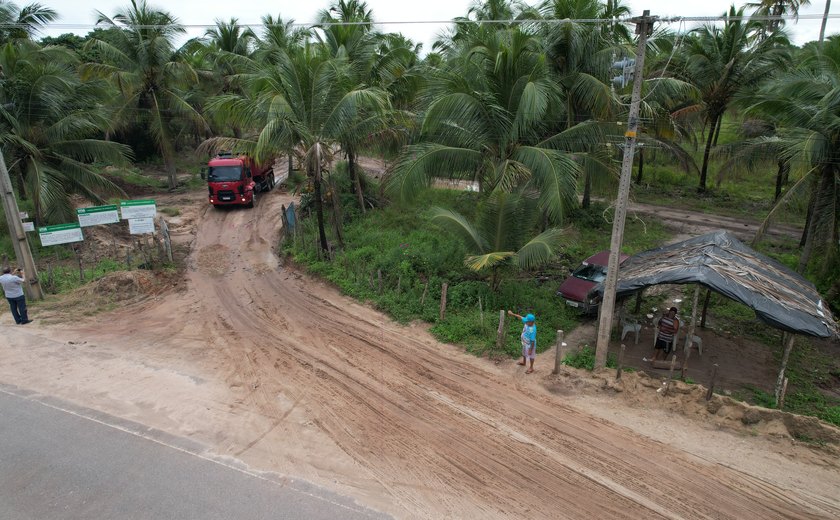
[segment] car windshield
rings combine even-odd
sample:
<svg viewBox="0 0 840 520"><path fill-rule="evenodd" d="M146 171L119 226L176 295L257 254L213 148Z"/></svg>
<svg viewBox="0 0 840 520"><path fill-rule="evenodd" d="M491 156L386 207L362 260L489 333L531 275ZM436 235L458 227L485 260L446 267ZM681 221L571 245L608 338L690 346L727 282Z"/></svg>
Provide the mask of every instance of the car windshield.
<svg viewBox="0 0 840 520"><path fill-rule="evenodd" d="M216 182L233 181L237 181L241 179L242 175L242 171L241 166L218 166L216 167L209 167L207 177L208 181Z"/></svg>
<svg viewBox="0 0 840 520"><path fill-rule="evenodd" d="M573 272L573 276L578 278L596 283L602 283L606 277L606 267L590 264L581 266Z"/></svg>

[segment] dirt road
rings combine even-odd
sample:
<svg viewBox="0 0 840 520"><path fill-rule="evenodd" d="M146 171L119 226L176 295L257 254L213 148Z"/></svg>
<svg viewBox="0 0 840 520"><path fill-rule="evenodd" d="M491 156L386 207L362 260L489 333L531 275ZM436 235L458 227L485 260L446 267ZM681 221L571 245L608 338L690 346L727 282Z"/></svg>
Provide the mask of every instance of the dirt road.
<svg viewBox="0 0 840 520"><path fill-rule="evenodd" d="M734 518L827 518L840 516L840 504L830 491L800 482L789 486L754 472L712 463L571 406L542 387L549 377L544 364L534 376L513 375L507 363L498 367L435 341L421 328L397 326L381 314L339 295L335 290L281 266L272 250L277 238L280 206L291 199L275 192L262 198L255 210L203 210L192 247L186 289L82 322L56 327L15 328L4 321L0 382L54 395L203 443L211 454L239 459L254 468L303 478L357 498L362 503L402 518ZM815 472L813 478L823 480L825 473Z"/></svg>

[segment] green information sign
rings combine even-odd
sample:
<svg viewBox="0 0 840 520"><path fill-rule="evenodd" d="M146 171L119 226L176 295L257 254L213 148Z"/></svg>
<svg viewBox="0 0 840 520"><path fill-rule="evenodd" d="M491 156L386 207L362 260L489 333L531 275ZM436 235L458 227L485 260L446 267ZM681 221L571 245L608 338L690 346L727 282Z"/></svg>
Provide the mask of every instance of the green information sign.
<svg viewBox="0 0 840 520"><path fill-rule="evenodd" d="M39 227L38 230L42 246L48 246L83 241L82 229L78 223L70 223L43 227Z"/></svg>
<svg viewBox="0 0 840 520"><path fill-rule="evenodd" d="M117 205L107 205L103 206L84 208L80 208L76 210L80 226L85 227L105 224L118 223L120 219Z"/></svg>
<svg viewBox="0 0 840 520"><path fill-rule="evenodd" d="M125 219L154 218L156 214L156 204L154 200L128 200L126 201L120 201L120 206L121 218Z"/></svg>

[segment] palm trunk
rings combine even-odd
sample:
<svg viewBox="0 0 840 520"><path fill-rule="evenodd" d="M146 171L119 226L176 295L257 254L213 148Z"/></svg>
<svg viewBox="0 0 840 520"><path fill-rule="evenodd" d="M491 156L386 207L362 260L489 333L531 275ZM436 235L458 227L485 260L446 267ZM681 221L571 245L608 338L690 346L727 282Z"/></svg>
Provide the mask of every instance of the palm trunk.
<svg viewBox="0 0 840 520"><path fill-rule="evenodd" d="M714 138L713 145L714 146L716 147L718 143L718 140L722 126L722 122L723 114L722 114L718 117L717 121Z"/></svg>
<svg viewBox="0 0 840 520"><path fill-rule="evenodd" d="M321 184L321 171L320 148L316 148L315 159L315 164L313 168L313 179L317 221L318 221L319 237L322 250L328 255L328 251L329 249L325 232L324 224L323 206ZM320 147L319 143L313 146Z"/></svg>
<svg viewBox="0 0 840 520"><path fill-rule="evenodd" d="M816 191L813 196L814 200L804 248L798 264L797 271L801 273L805 271L816 248L815 242L821 238L827 241L832 241L834 229L830 230L825 229L824 220L824 216L821 218L818 214L819 209L832 206L836 195L834 188L834 170L829 166L824 166L820 172L820 175L816 185ZM831 232L832 236L824 237L827 232Z"/></svg>
<svg viewBox="0 0 840 520"><path fill-rule="evenodd" d="M168 178L168 185L170 190L174 190L177 186L177 180L176 167L174 161L174 159L171 155L168 150L164 152L164 160Z"/></svg>
<svg viewBox="0 0 840 520"><path fill-rule="evenodd" d="M348 149L347 155L348 161L348 169L350 177L355 189L359 205L363 214L366 213L363 190L361 184L358 172L356 170L356 157L352 149Z"/></svg>
<svg viewBox="0 0 840 520"><path fill-rule="evenodd" d="M591 202L591 189L592 181L590 172L587 167L584 174L584 190L581 207L584 209L589 209Z"/></svg>
<svg viewBox="0 0 840 520"><path fill-rule="evenodd" d="M636 180L636 184L641 184L643 178L644 158L644 152L643 148L639 147L639 153L638 170Z"/></svg>
<svg viewBox="0 0 840 520"><path fill-rule="evenodd" d="M782 189L786 182L789 168L789 165L785 161L779 160L778 163L778 168L776 180L776 184L774 197L774 201L778 201L781 195Z"/></svg>
<svg viewBox="0 0 840 520"><path fill-rule="evenodd" d="M814 180L807 210L805 223L803 228L803 232L800 240L799 247L803 247L806 245L807 239L809 233L809 229L813 214L815 202L816 202L816 192L817 180L815 177Z"/></svg>
<svg viewBox="0 0 840 520"><path fill-rule="evenodd" d="M712 125L707 136L702 165L698 190L700 192L705 192L707 188L706 186L708 165L710 152L714 139L718 120L718 116L716 115L712 117Z"/></svg>
<svg viewBox="0 0 840 520"><path fill-rule="evenodd" d="M334 227L339 244L342 250L345 246L343 231L343 214L340 195L331 174L329 180L329 184L332 195L333 217Z"/></svg>

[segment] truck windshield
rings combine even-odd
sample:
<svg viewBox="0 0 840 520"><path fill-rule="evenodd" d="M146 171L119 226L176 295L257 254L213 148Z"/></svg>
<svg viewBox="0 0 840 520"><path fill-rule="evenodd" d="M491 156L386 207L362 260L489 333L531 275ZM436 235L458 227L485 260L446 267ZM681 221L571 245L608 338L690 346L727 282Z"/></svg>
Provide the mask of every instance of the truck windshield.
<svg viewBox="0 0 840 520"><path fill-rule="evenodd" d="M590 264L581 266L573 272L573 276L578 278L596 283L602 283L606 277L606 267Z"/></svg>
<svg viewBox="0 0 840 520"><path fill-rule="evenodd" d="M237 181L242 178L242 170L241 166L218 166L216 167L209 167L207 177L208 181L214 182Z"/></svg>

